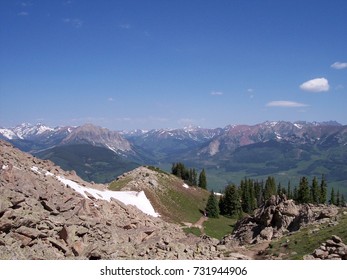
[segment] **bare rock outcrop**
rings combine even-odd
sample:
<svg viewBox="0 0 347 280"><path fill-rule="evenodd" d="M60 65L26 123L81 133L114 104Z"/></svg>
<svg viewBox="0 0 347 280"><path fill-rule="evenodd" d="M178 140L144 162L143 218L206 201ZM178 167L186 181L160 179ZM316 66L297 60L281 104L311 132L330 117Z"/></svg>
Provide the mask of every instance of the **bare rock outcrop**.
<svg viewBox="0 0 347 280"><path fill-rule="evenodd" d="M347 260L347 246L343 243L341 238L335 235L332 236L332 237L325 242L321 244L320 248L315 249L313 253L304 257L304 259L309 260Z"/></svg>
<svg viewBox="0 0 347 280"><path fill-rule="evenodd" d="M223 242L226 244L237 241L241 244L252 244L280 237L286 233L296 231L302 227L310 223L316 223L325 222L335 217L338 213L338 207L325 205L302 204L298 205L292 200L288 200L285 195L279 196L275 196L273 195L265 202L263 206L255 210L254 214L239 221L235 227L234 233L223 238Z"/></svg>

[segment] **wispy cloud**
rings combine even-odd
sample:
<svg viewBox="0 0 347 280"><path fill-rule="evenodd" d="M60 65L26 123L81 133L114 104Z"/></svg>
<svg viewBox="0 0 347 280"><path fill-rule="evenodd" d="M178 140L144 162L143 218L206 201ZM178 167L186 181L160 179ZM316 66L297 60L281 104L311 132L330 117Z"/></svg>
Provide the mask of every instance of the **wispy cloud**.
<svg viewBox="0 0 347 280"><path fill-rule="evenodd" d="M339 70L346 68L347 68L347 62L336 62L332 64L331 67L332 68Z"/></svg>
<svg viewBox="0 0 347 280"><path fill-rule="evenodd" d="M266 104L267 107L282 107L291 108L304 107L308 107L309 105L297 102L291 101L271 101Z"/></svg>
<svg viewBox="0 0 347 280"><path fill-rule="evenodd" d="M20 12L16 15L21 16L27 16L30 14L27 12L23 11L21 12Z"/></svg>
<svg viewBox="0 0 347 280"><path fill-rule="evenodd" d="M124 29L131 29L131 25L128 23L123 23L125 24L121 24L120 23L119 28Z"/></svg>
<svg viewBox="0 0 347 280"><path fill-rule="evenodd" d="M219 91L212 91L210 94L213 96L219 96L223 95L223 92Z"/></svg>
<svg viewBox="0 0 347 280"><path fill-rule="evenodd" d="M74 27L75 28L81 28L83 25L83 21L77 18L64 18L62 19L63 23L68 24Z"/></svg>
<svg viewBox="0 0 347 280"><path fill-rule="evenodd" d="M300 85L300 89L311 92L321 92L328 91L330 87L327 79L325 78L317 78L307 81Z"/></svg>
<svg viewBox="0 0 347 280"><path fill-rule="evenodd" d="M110 97L107 99L109 102L113 102L114 100L114 98Z"/></svg>

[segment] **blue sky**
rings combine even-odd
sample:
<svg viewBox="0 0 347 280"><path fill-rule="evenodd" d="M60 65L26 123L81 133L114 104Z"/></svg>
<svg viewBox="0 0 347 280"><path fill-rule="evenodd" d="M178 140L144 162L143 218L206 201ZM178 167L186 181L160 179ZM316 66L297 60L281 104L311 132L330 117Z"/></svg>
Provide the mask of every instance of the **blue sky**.
<svg viewBox="0 0 347 280"><path fill-rule="evenodd" d="M335 120L347 125L346 101L347 96L347 1L343 0L189 0L159 0L89 1L85 0L27 1L1 0L0 8L0 127L10 127L23 122L37 123L41 122L51 126L92 123L115 130L141 128L172 128L194 125L205 127L223 127L229 124L256 124L267 120L308 121Z"/></svg>

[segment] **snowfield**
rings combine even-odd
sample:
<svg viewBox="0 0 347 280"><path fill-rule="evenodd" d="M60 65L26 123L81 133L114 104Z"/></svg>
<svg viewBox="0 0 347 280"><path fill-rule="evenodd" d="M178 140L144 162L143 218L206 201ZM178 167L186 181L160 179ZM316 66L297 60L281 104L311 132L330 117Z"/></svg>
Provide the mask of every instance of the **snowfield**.
<svg viewBox="0 0 347 280"><path fill-rule="evenodd" d="M159 214L155 212L153 207L143 191L138 192L132 191L119 191L99 190L82 186L77 183L62 176L57 176L47 171L42 170L40 171L38 167L35 166L30 169L33 171L40 174L44 173L47 176L52 176L65 185L71 188L81 195L87 199L89 199L88 195L92 196L96 199L111 201L111 198L115 199L127 205L132 205L136 207L144 213L154 217L159 217Z"/></svg>

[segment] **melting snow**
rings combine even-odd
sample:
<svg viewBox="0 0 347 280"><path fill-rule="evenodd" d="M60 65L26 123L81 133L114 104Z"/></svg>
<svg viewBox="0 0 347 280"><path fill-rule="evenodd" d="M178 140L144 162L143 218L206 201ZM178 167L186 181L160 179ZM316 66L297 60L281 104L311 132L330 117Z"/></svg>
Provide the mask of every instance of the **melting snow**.
<svg viewBox="0 0 347 280"><path fill-rule="evenodd" d="M138 192L132 191L119 191L99 190L82 186L77 183L62 176L57 176L45 170L45 175L53 176L62 183L66 186L68 186L73 189L84 197L89 199L86 193L90 194L96 199L100 199L104 200L109 201L113 198L127 205L132 205L136 207L143 212L149 215L157 218L160 214L156 213L153 207L143 191ZM35 166L30 169L37 173L42 174L37 166Z"/></svg>

